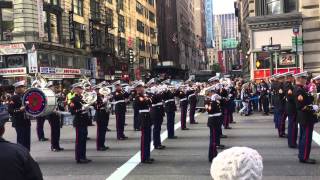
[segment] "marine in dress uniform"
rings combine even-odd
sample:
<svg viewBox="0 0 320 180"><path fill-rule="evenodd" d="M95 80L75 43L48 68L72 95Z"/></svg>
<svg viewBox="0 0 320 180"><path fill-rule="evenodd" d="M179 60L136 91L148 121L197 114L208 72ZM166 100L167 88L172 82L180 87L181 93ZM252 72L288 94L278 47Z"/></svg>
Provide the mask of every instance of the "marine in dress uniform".
<svg viewBox="0 0 320 180"><path fill-rule="evenodd" d="M177 109L175 102L175 93L173 89L170 90L169 87L168 89L164 91L163 96L164 103L164 107L167 118L167 123L168 139L175 139L178 137L176 136L175 135L174 129L175 119L175 112Z"/></svg>
<svg viewBox="0 0 320 180"><path fill-rule="evenodd" d="M26 81L20 81L12 85L15 87L15 95L12 96L8 106L8 112L10 113L12 121L12 125L15 129L17 134L17 143L22 145L30 151L30 147L31 129L31 123L30 119L26 116L25 111L25 107L23 107L22 100L24 94L26 89L25 82Z"/></svg>
<svg viewBox="0 0 320 180"><path fill-rule="evenodd" d="M163 99L163 94L160 90L158 85L151 87L151 92L149 95L152 103L151 105L151 109L150 114L151 112L151 117L153 124L153 141L155 149L163 149L166 147L161 144L161 138L160 136L161 132L161 128L163 121L164 114Z"/></svg>
<svg viewBox="0 0 320 180"><path fill-rule="evenodd" d="M58 106L57 107L56 111L53 112L49 114L46 118L48 119L50 125L51 131L51 151L57 152L60 151L64 150L64 148L61 148L60 145L60 134L61 122L60 120L61 116L57 111L62 111L65 109L61 109L64 107ZM56 90L54 86L53 85L52 81L49 81L46 86L46 87L52 89L56 94Z"/></svg>
<svg viewBox="0 0 320 180"><path fill-rule="evenodd" d="M81 164L84 163L88 163L92 161L86 158L86 144L88 132L88 126L90 122L90 121L87 108L82 105L85 103L82 99L81 95L83 91L83 88L80 83L76 83L73 87L74 88L75 96L71 99L70 106L70 111L73 116L74 114L73 126L75 127L76 133L75 154L75 158L76 162Z"/></svg>
<svg viewBox="0 0 320 180"><path fill-rule="evenodd" d="M313 99L311 95L307 93L306 89L304 87L306 84L306 80L308 75L306 71L301 73L293 75L296 79L296 86L294 90L294 95L296 103L297 115L297 122L298 122L300 126L299 149L299 153L298 157L300 162L303 163L315 164L317 162L314 160L309 158L310 153L311 149L313 130L315 121L314 112L319 110L317 105L312 106Z"/></svg>
<svg viewBox="0 0 320 180"><path fill-rule="evenodd" d="M126 109L126 99L129 98L129 94L126 92L122 90L122 85L121 87L120 81L117 81L112 84L115 86L116 90L112 94L115 107L116 123L117 139L120 140L124 140L129 138L124 134L125 119Z"/></svg>
<svg viewBox="0 0 320 180"><path fill-rule="evenodd" d="M48 141L48 138L45 137L44 130L44 125L46 118L47 117L40 116L36 118L36 129L39 142L40 141Z"/></svg>
<svg viewBox="0 0 320 180"><path fill-rule="evenodd" d="M296 148L297 146L297 141L298 127L296 119L297 114L296 110L295 99L293 92L294 92L293 80L292 72L291 74L290 72L285 74L286 80L286 82L284 86L285 95L286 99L285 106L285 113L288 118L288 147L292 148Z"/></svg>
<svg viewBox="0 0 320 180"><path fill-rule="evenodd" d="M190 124L198 124L198 122L196 122L195 117L196 108L197 100L196 91L193 87L189 87L189 89L188 89L186 94L188 98L189 108L189 112Z"/></svg>
<svg viewBox="0 0 320 180"><path fill-rule="evenodd" d="M137 95L135 99L135 103L139 111L139 118L141 125L141 162L144 163L153 163L154 159L150 158L150 153L151 135L151 131L152 121L150 113L151 101L151 100L144 92L144 88L142 83L138 83L134 86L137 90Z"/></svg>
<svg viewBox="0 0 320 180"><path fill-rule="evenodd" d="M278 94L279 90L279 83L277 78L277 74L272 75L272 77L273 80L271 84L271 98L272 104L274 108L274 120L275 128L278 129L278 124L280 116L280 113L276 107L278 106L275 104L279 103L279 98Z"/></svg>
<svg viewBox="0 0 320 180"><path fill-rule="evenodd" d="M181 119L181 130L188 130L190 129L186 127L187 111L188 107L188 103L187 96L184 89L181 86L177 91L177 96L180 100Z"/></svg>
<svg viewBox="0 0 320 180"><path fill-rule="evenodd" d="M139 113L139 111L136 107L135 102L135 98L137 95L137 93L135 89L131 91L131 96L133 111L133 116L134 114L133 121L133 125L134 131L140 131L140 122L138 117Z"/></svg>
<svg viewBox="0 0 320 180"><path fill-rule="evenodd" d="M230 103L232 103L229 98L228 90L224 87L220 89L220 96L224 98L221 100L223 105L222 107L223 109L223 125L225 129L232 129L229 124L231 120L232 112L232 106L231 108L232 104Z"/></svg>
<svg viewBox="0 0 320 180"><path fill-rule="evenodd" d="M108 105L108 97L104 97L103 95L99 93L99 88L96 88L97 94L97 100L95 104L94 105L95 111L96 109L95 118L97 126L96 148L97 150L98 151L105 151L110 148L106 146L105 147L105 142L106 138L105 138L110 115Z"/></svg>
<svg viewBox="0 0 320 180"><path fill-rule="evenodd" d="M5 131L5 123L7 120L0 117L0 147L1 151L0 156L0 174L1 180L42 180L43 178L41 171L38 164L31 156L26 148L18 144L14 144L7 141L2 137Z"/></svg>
<svg viewBox="0 0 320 180"><path fill-rule="evenodd" d="M220 105L220 101L221 97L216 93L215 92L214 88L210 89L209 90L209 98L211 98L207 101L205 106L208 113L208 119L207 126L209 127L210 131L209 150L208 154L208 158L209 162L212 162L213 158L217 156L217 148L218 144L216 144L220 141L220 137L219 130L220 122L222 119L222 110Z"/></svg>
<svg viewBox="0 0 320 180"><path fill-rule="evenodd" d="M287 115L285 109L286 100L285 91L285 79L286 73L284 73L278 75L278 80L280 84L279 83L278 90L278 95L277 93L278 99L278 104L277 102L275 109L276 107L279 113L278 129L278 134L280 138L285 138L287 137L285 133L286 121Z"/></svg>

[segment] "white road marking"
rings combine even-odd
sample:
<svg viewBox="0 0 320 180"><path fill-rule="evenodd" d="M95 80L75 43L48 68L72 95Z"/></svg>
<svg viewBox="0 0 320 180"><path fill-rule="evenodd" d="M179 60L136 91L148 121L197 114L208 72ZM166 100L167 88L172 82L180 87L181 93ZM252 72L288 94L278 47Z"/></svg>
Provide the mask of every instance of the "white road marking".
<svg viewBox="0 0 320 180"><path fill-rule="evenodd" d="M140 158L141 152L139 151L125 163L109 176L106 180L121 180L125 178L139 163L140 165L141 156ZM161 135L161 142L165 141L168 137L168 132L166 129ZM174 129L175 131L181 127L181 121L180 121L175 124L175 128ZM151 143L151 147L150 151L152 152L154 150L153 141ZM187 118L187 122L191 121L190 120L188 116ZM196 117L200 115L198 112L195 116Z"/></svg>

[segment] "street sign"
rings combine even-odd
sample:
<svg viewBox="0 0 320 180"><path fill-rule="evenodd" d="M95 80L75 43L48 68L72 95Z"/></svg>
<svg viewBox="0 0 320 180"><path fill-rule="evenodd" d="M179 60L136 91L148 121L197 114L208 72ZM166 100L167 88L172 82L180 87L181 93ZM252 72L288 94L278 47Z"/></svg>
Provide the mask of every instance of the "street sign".
<svg viewBox="0 0 320 180"><path fill-rule="evenodd" d="M266 45L262 46L262 51L280 51L281 49L281 45L280 44L277 44L273 45Z"/></svg>
<svg viewBox="0 0 320 180"><path fill-rule="evenodd" d="M293 33L294 35L298 35L300 30L300 27L298 26L294 26L293 29Z"/></svg>

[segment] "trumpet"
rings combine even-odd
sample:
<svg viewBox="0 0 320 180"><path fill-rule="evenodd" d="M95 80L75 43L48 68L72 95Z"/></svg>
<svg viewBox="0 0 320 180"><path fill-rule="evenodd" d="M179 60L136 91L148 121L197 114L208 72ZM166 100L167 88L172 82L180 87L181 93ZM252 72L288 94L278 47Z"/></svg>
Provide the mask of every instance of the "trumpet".
<svg viewBox="0 0 320 180"><path fill-rule="evenodd" d="M92 86L88 78L83 76L80 80L80 82L83 87L84 91L82 93L82 100L86 103L82 105L87 108L91 106L92 104L96 102L97 98L97 93L95 91L91 91L91 88Z"/></svg>

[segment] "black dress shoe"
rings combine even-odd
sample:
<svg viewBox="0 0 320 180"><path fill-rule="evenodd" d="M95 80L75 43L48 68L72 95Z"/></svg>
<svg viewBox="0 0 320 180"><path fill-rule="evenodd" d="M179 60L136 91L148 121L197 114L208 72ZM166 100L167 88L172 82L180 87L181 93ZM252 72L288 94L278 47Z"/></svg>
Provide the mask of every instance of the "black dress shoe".
<svg viewBox="0 0 320 180"><path fill-rule="evenodd" d="M108 128L107 127L106 131L109 132L112 130Z"/></svg>
<svg viewBox="0 0 320 180"><path fill-rule="evenodd" d="M58 152L61 151L57 148L51 148L51 151L54 152Z"/></svg>
<svg viewBox="0 0 320 180"><path fill-rule="evenodd" d="M76 161L78 162L76 163L81 164L86 164L92 162L92 160L86 159L81 159Z"/></svg>
<svg viewBox="0 0 320 180"><path fill-rule="evenodd" d="M161 150L166 148L166 146L160 145L161 146L156 146L155 149Z"/></svg>
<svg viewBox="0 0 320 180"><path fill-rule="evenodd" d="M179 137L175 136L171 136L173 137L168 137L168 139L177 139Z"/></svg>
<svg viewBox="0 0 320 180"><path fill-rule="evenodd" d="M219 149L225 149L225 146L223 145L217 145L216 148Z"/></svg>
<svg viewBox="0 0 320 180"><path fill-rule="evenodd" d="M129 138L125 136L124 136L117 139L120 140L125 140Z"/></svg>
<svg viewBox="0 0 320 180"><path fill-rule="evenodd" d="M135 128L134 131L140 131L140 129L139 128Z"/></svg>
<svg viewBox="0 0 320 180"><path fill-rule="evenodd" d="M59 151L63 151L65 149L60 147L58 149Z"/></svg>
<svg viewBox="0 0 320 180"><path fill-rule="evenodd" d="M39 141L48 141L50 139L46 138L43 138L39 139Z"/></svg>
<svg viewBox="0 0 320 180"><path fill-rule="evenodd" d="M189 130L189 128L181 128L181 130Z"/></svg>
<svg viewBox="0 0 320 180"><path fill-rule="evenodd" d="M152 164L154 162L150 159L148 159L143 161L142 162L142 163L147 164Z"/></svg>
<svg viewBox="0 0 320 180"><path fill-rule="evenodd" d="M232 129L232 127L227 127L224 129Z"/></svg>
<svg viewBox="0 0 320 180"><path fill-rule="evenodd" d="M109 147L100 147L96 150L99 151L105 151L109 149Z"/></svg>
<svg viewBox="0 0 320 180"><path fill-rule="evenodd" d="M309 160L300 160L301 163L310 164L316 164L316 160L312 159L307 159Z"/></svg>
<svg viewBox="0 0 320 180"><path fill-rule="evenodd" d="M124 126L127 126L129 124L125 123Z"/></svg>
<svg viewBox="0 0 320 180"><path fill-rule="evenodd" d="M281 138L287 138L287 135L285 134L281 135L278 136Z"/></svg>
<svg viewBox="0 0 320 180"><path fill-rule="evenodd" d="M152 158L148 159L153 162L156 161Z"/></svg>
<svg viewBox="0 0 320 180"><path fill-rule="evenodd" d="M89 137L87 137L86 140L91 140L91 138Z"/></svg>
<svg viewBox="0 0 320 180"><path fill-rule="evenodd" d="M236 121L231 121L233 122L229 122L232 124L236 124Z"/></svg>
<svg viewBox="0 0 320 180"><path fill-rule="evenodd" d="M289 148L293 148L293 149L298 147L296 146L298 145L294 145L292 146L288 146Z"/></svg>
<svg viewBox="0 0 320 180"><path fill-rule="evenodd" d="M224 135L220 135L220 138L228 138L228 136Z"/></svg>

